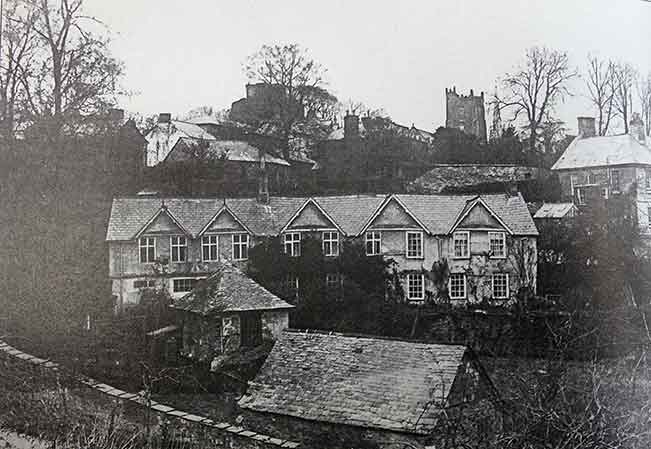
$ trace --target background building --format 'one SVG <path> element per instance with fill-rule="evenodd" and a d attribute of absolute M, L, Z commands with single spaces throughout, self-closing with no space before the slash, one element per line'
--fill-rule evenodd
<path fill-rule="evenodd" d="M 481 92 L 479 96 L 475 96 L 472 88 L 468 96 L 457 94 L 455 86 L 451 89 L 446 89 L 446 127 L 458 129 L 479 138 L 481 142 L 486 142 L 487 138 L 485 115 L 484 96 L 484 92 Z"/>

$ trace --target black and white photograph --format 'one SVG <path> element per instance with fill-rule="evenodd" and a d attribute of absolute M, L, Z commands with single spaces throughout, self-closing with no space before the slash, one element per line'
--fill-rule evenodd
<path fill-rule="evenodd" d="M 0 449 L 651 449 L 651 0 L 0 0 Z"/>

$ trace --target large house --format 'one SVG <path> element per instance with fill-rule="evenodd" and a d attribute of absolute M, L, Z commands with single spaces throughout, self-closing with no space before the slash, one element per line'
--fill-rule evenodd
<path fill-rule="evenodd" d="M 563 199 L 572 201 L 579 206 L 588 206 L 591 201 L 598 197 L 625 196 L 631 199 L 636 208 L 639 228 L 642 235 L 651 237 L 651 152 L 645 134 L 643 123 L 635 113 L 628 134 L 605 136 L 596 136 L 595 127 L 595 119 L 591 117 L 578 117 L 579 134 L 568 147 L 552 168 L 559 176 Z"/>
<path fill-rule="evenodd" d="M 252 429 L 272 427 L 275 433 L 286 438 L 299 435 L 306 447 L 323 448 L 377 447 L 382 448 L 409 447 L 413 448 L 438 447 L 449 437 L 448 429 L 461 425 L 465 431 L 457 433 L 459 447 L 468 447 L 462 443 L 479 442 L 490 432 L 498 430 L 499 420 L 494 404 L 496 391 L 476 356 L 464 346 L 435 344 L 338 334 L 285 330 L 280 336 L 257 376 L 250 382 L 246 393 L 239 402 L 244 424 Z M 474 423 L 477 431 L 483 427 L 485 433 L 474 431 L 462 424 Z"/>
<path fill-rule="evenodd" d="M 503 304 L 513 299 L 523 287 L 536 291 L 536 240 L 538 232 L 521 194 L 453 195 L 358 195 L 306 197 L 270 197 L 267 201 L 254 198 L 168 198 L 146 197 L 117 198 L 113 200 L 106 239 L 109 249 L 109 275 L 118 308 L 138 302 L 141 289 L 164 282 L 174 297 L 190 292 L 197 280 L 209 276 L 222 258 L 243 266 L 247 263 L 249 248 L 266 238 L 279 236 L 285 252 L 291 256 L 300 256 L 302 240 L 309 236 L 321 239 L 324 257 L 338 258 L 343 239 L 349 239 L 364 245 L 368 256 L 381 255 L 396 261 L 408 301 L 423 302 L 445 292 L 453 304 L 489 300 Z M 436 262 L 447 261 L 446 282 L 437 282 L 426 274 Z M 297 288 L 301 279 L 294 279 Z"/>

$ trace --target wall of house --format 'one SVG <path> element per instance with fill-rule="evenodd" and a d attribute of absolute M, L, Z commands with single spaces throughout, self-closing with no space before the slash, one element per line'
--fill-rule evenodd
<path fill-rule="evenodd" d="M 261 315 L 263 339 L 268 340 L 276 340 L 285 329 L 289 328 L 289 312 L 286 308 L 281 310 L 273 310 L 263 311 Z"/>
<path fill-rule="evenodd" d="M 183 134 L 179 131 L 170 123 L 159 123 L 146 136 L 147 141 L 146 154 L 146 167 L 152 167 L 163 161 L 173 146 Z"/>

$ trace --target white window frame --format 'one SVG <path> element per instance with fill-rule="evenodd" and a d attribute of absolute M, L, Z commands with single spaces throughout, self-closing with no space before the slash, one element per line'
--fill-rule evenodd
<path fill-rule="evenodd" d="M 194 278 L 172 278 L 172 283 L 171 288 L 172 286 L 172 291 L 174 294 L 183 293 L 187 293 L 193 290 L 196 285 L 198 281 L 198 279 Z M 178 281 L 179 282 L 184 281 L 188 281 L 192 282 L 192 285 L 189 290 L 185 290 L 185 289 L 177 291 L 175 287 L 176 287 L 175 283 Z"/>
<path fill-rule="evenodd" d="M 449 277 L 448 283 L 448 287 L 449 295 L 450 299 L 467 299 L 467 277 L 465 273 L 451 273 Z M 462 276 L 463 282 L 463 295 L 453 295 L 452 280 L 454 276 Z"/>
<path fill-rule="evenodd" d="M 509 277 L 509 273 L 494 273 L 491 277 L 491 287 L 492 295 L 494 299 L 508 299 L 510 295 Z M 505 296 L 499 296 L 495 294 L 495 280 L 497 276 L 504 276 L 505 280 Z"/>
<path fill-rule="evenodd" d="M 407 297 L 409 300 L 420 301 L 424 300 L 425 296 L 425 283 L 424 274 L 420 273 L 407 273 Z M 420 285 L 420 291 L 418 295 L 412 295 L 412 287 L 416 288 L 416 284 L 417 280 Z"/>
<path fill-rule="evenodd" d="M 577 204 L 582 205 L 586 205 L 585 191 L 584 193 L 583 188 L 584 187 L 575 187 L 575 195 L 577 202 Z"/>
<path fill-rule="evenodd" d="M 331 289 L 340 288 L 342 283 L 342 278 L 340 274 L 338 273 L 326 273 L 325 279 L 325 283 L 326 289 Z"/>
<path fill-rule="evenodd" d="M 336 231 L 323 231 L 322 234 L 322 244 L 323 254 L 327 257 L 335 257 L 339 255 L 339 233 Z"/>
<path fill-rule="evenodd" d="M 501 231 L 488 231 L 489 250 L 492 258 L 497 259 L 505 259 L 507 254 L 506 239 L 506 233 Z M 502 241 L 502 253 L 500 254 L 494 253 L 492 247 L 492 241 L 496 235 Z"/>
<path fill-rule="evenodd" d="M 136 289 L 142 289 L 155 288 L 156 286 L 156 281 L 152 279 L 138 279 L 140 280 L 135 280 L 133 283 L 133 288 Z M 139 287 L 135 284 L 144 283 L 144 285 Z"/>
<path fill-rule="evenodd" d="M 140 263 L 155 263 L 157 258 L 156 237 L 145 236 L 139 238 L 139 259 Z M 142 254 L 142 249 L 145 249 L 147 255 L 146 260 L 143 260 Z M 153 249 L 153 258 L 149 261 L 149 249 Z M 145 241 L 145 244 L 142 242 Z"/>
<path fill-rule="evenodd" d="M 178 263 L 187 262 L 188 258 L 188 241 L 186 236 L 180 235 L 176 235 L 174 236 L 170 236 L 170 261 L 173 263 Z M 181 249 L 185 247 L 184 258 L 180 258 Z M 177 258 L 174 257 L 174 250 L 177 249 Z M 184 244 L 180 244 L 181 239 L 183 238 Z M 175 239 L 177 240 L 175 244 Z"/>
<path fill-rule="evenodd" d="M 369 231 L 365 233 L 365 248 L 367 256 L 373 256 L 381 254 L 381 231 Z M 369 242 L 371 245 L 371 252 L 369 252 Z"/>
<path fill-rule="evenodd" d="M 201 242 L 201 256 L 203 262 L 214 262 L 219 261 L 219 235 L 213 234 L 202 235 Z M 211 247 L 215 247 L 215 258 L 211 257 Z M 205 257 L 205 248 L 208 248 L 208 257 Z M 212 241 L 214 238 L 214 242 Z"/>
<path fill-rule="evenodd" d="M 248 233 L 242 233 L 240 234 L 232 234 L 232 258 L 236 261 L 247 260 L 248 258 L 249 241 L 250 241 Z M 240 250 L 239 251 L 239 257 L 236 256 L 236 249 Z"/>
<path fill-rule="evenodd" d="M 406 258 L 411 259 L 422 259 L 424 256 L 424 248 L 423 231 L 405 231 L 405 254 Z M 416 255 L 410 255 L 409 240 L 410 236 L 418 236 L 418 241 L 420 242 L 419 249 Z"/>
<path fill-rule="evenodd" d="M 452 253 L 454 259 L 466 259 L 470 258 L 470 231 L 457 231 L 453 233 L 452 244 Z M 459 236 L 464 236 L 466 242 L 465 249 L 465 253 L 460 255 L 456 255 L 456 243 Z"/>
<path fill-rule="evenodd" d="M 302 237 L 300 232 L 287 232 L 283 234 L 283 244 L 284 252 L 291 257 L 299 257 L 301 254 L 301 239 Z"/>

